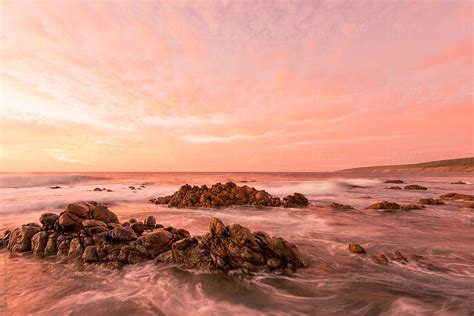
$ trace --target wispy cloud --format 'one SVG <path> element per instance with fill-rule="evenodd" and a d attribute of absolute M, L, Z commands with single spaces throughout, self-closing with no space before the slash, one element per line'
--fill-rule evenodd
<path fill-rule="evenodd" d="M 257 135 L 250 135 L 238 134 L 226 136 L 208 135 L 182 135 L 178 137 L 186 142 L 207 144 L 214 143 L 227 143 L 241 141 L 253 140 L 269 136 L 265 134 Z"/>
<path fill-rule="evenodd" d="M 88 162 L 77 159 L 72 158 L 73 155 L 60 149 L 46 149 L 45 152 L 47 153 L 53 158 L 57 160 L 67 162 L 74 163 L 87 164 Z"/>

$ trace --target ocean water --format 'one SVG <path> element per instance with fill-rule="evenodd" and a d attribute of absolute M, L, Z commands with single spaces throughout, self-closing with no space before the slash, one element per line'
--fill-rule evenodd
<path fill-rule="evenodd" d="M 297 245 L 309 266 L 291 275 L 263 274 L 249 276 L 191 271 L 171 265 L 158 265 L 148 262 L 126 267 L 122 270 L 86 269 L 82 265 L 61 263 L 54 259 L 41 259 L 29 254 L 11 255 L 0 253 L 0 314 L 19 315 L 132 315 L 345 315 L 472 315 L 474 310 L 474 210 L 464 207 L 464 202 L 453 201 L 441 206 L 428 206 L 422 210 L 399 213 L 389 213 L 364 209 L 370 204 L 386 200 L 401 204 L 416 203 L 420 197 L 433 197 L 452 192 L 474 194 L 474 182 L 471 175 L 418 175 L 307 173 L 125 173 L 37 174 L 1 174 L 0 179 L 0 232 L 30 222 L 37 222 L 41 213 L 61 211 L 67 203 L 85 200 L 107 203 L 123 222 L 133 217 L 140 220 L 153 214 L 159 223 L 189 230 L 193 235 L 207 232 L 210 217 L 218 217 L 226 224 L 239 223 L 254 231 L 263 230 L 274 236 L 281 236 Z M 214 210 L 204 209 L 178 209 L 146 203 L 150 198 L 170 194 L 186 183 L 197 185 L 228 181 L 249 185 L 281 197 L 296 192 L 304 193 L 311 201 L 310 207 L 303 209 L 235 207 Z M 377 265 L 370 255 L 399 250 L 410 260 L 407 264 L 392 262 L 388 265 Z M 388 190 L 385 179 L 402 179 L 408 184 L 418 184 L 428 187 L 428 191 Z M 369 255 L 353 255 L 348 250 L 348 243 L 360 243 Z M 332 201 L 355 206 L 353 211 L 332 210 L 328 206 Z M 414 254 L 424 257 L 420 262 L 409 258 Z M 132 191 L 128 186 L 146 186 Z M 96 187 L 113 190 L 95 192 Z M 464 181 L 465 185 L 451 184 L 456 181 Z M 49 189 L 56 185 L 62 188 Z"/>

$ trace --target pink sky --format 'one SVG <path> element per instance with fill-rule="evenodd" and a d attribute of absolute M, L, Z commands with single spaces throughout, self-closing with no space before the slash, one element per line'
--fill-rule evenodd
<path fill-rule="evenodd" d="M 1 0 L 1 171 L 325 171 L 358 166 L 414 162 L 474 156 L 473 125 L 473 2 L 469 1 L 199 1 L 5 1 Z"/>

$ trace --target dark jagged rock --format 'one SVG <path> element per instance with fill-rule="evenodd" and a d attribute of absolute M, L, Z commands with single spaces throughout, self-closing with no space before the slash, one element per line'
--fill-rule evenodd
<path fill-rule="evenodd" d="M 146 220 L 145 218 L 144 224 L 145 226 L 154 228 L 156 224 L 156 220 L 154 216 L 148 216 Z"/>
<path fill-rule="evenodd" d="M 358 244 L 349 244 L 349 251 L 353 253 L 360 254 L 366 254 L 366 252 L 364 248 Z"/>
<path fill-rule="evenodd" d="M 354 208 L 353 206 L 341 204 L 334 202 L 330 204 L 329 207 L 336 210 L 353 210 Z"/>
<path fill-rule="evenodd" d="M 404 182 L 403 180 L 397 179 L 395 180 L 388 180 L 384 181 L 384 183 L 391 184 L 403 184 Z"/>
<path fill-rule="evenodd" d="M 427 190 L 427 188 L 419 185 L 408 185 L 403 188 L 406 190 Z"/>
<path fill-rule="evenodd" d="M 446 204 L 442 201 L 438 199 L 428 198 L 420 198 L 419 201 L 420 204 L 427 205 L 443 205 Z"/>
<path fill-rule="evenodd" d="M 118 217 L 104 206 L 94 202 L 70 203 L 60 216 L 48 213 L 42 215 L 43 228 L 36 224 L 26 224 L 16 229 L 11 233 L 5 233 L 3 239 L 8 238 L 8 249 L 11 253 L 31 251 L 35 254 L 43 256 L 59 256 L 65 262 L 81 262 L 87 265 L 96 264 L 111 268 L 119 268 L 127 264 L 133 264 L 158 258 L 154 261 L 180 264 L 187 268 L 204 268 L 225 271 L 238 269 L 251 272 L 276 270 L 283 271 L 292 270 L 304 266 L 296 246 L 280 238 L 271 238 L 264 232 L 251 233 L 248 229 L 237 224 L 226 226 L 218 219 L 212 219 L 210 226 L 211 233 L 201 236 L 191 237 L 189 231 L 169 226 L 165 228 L 155 222 L 154 217 L 147 218 L 144 222 L 153 226 L 147 226 L 142 222 L 136 222 L 123 226 L 114 220 Z M 139 235 L 135 230 L 140 224 L 143 229 Z M 54 218 L 57 225 L 50 225 Z M 69 219 L 72 224 L 67 226 Z"/>
<path fill-rule="evenodd" d="M 50 189 L 59 189 L 62 187 L 58 186 L 51 186 Z"/>
<path fill-rule="evenodd" d="M 143 223 L 139 222 L 135 222 L 130 225 L 130 226 L 135 232 L 138 236 L 142 235 L 145 229 L 145 225 Z"/>
<path fill-rule="evenodd" d="M 283 203 L 284 207 L 291 207 L 293 208 L 298 207 L 305 207 L 309 205 L 309 202 L 307 198 L 302 194 L 298 193 L 294 193 L 293 195 L 289 195 L 283 199 Z"/>
<path fill-rule="evenodd" d="M 218 218 L 212 218 L 210 224 L 210 233 L 196 237 L 189 237 L 181 240 L 173 244 L 172 249 L 172 258 L 174 262 L 179 264 L 186 268 L 223 271 L 240 270 L 249 272 L 270 271 L 274 270 L 291 271 L 304 265 L 300 254 L 295 245 L 288 242 L 281 238 L 271 237 L 267 234 L 263 232 L 252 233 L 249 229 L 238 224 L 230 226 L 226 226 Z"/>
<path fill-rule="evenodd" d="M 460 181 L 456 181 L 458 182 L 452 182 L 451 184 L 465 185 L 467 183 Z"/>
<path fill-rule="evenodd" d="M 457 193 L 447 193 L 449 194 L 441 195 L 439 198 L 443 200 L 459 200 L 470 201 L 474 201 L 474 195 L 465 194 Z"/>
<path fill-rule="evenodd" d="M 158 204 L 166 204 L 170 207 L 187 208 L 197 207 L 214 208 L 225 207 L 233 205 L 243 205 L 264 206 L 277 207 L 281 206 L 288 207 L 304 207 L 309 205 L 309 202 L 304 195 L 297 193 L 289 195 L 282 200 L 278 197 L 274 197 L 265 191 L 256 189 L 247 185 L 239 186 L 232 182 L 228 182 L 225 184 L 217 183 L 209 187 L 205 185 L 199 186 L 192 186 L 188 184 L 184 185 L 177 191 L 173 194 L 168 196 L 160 197 L 150 200 L 151 203 Z"/>
<path fill-rule="evenodd" d="M 390 187 L 385 188 L 387 189 L 398 190 L 402 190 L 402 188 L 398 186 L 392 186 Z"/>
<path fill-rule="evenodd" d="M 60 218 L 59 217 L 57 214 L 51 213 L 45 213 L 40 216 L 39 220 L 43 226 L 43 230 L 46 230 L 53 229 L 56 221 Z"/>

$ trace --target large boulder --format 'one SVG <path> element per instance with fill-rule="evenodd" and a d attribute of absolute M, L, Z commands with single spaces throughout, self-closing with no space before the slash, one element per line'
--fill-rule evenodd
<path fill-rule="evenodd" d="M 69 247 L 68 254 L 68 258 L 70 259 L 81 258 L 83 254 L 84 250 L 84 249 L 79 238 L 75 238 L 71 240 Z"/>
<path fill-rule="evenodd" d="M 156 224 L 156 220 L 154 216 L 148 216 L 146 220 L 144 221 L 144 225 L 150 227 L 154 228 Z"/>
<path fill-rule="evenodd" d="M 26 224 L 19 227 L 14 230 L 10 235 L 8 244 L 7 249 L 11 252 L 23 252 L 31 250 L 31 240 L 33 236 L 41 230 L 40 226 L 36 224 Z"/>
<path fill-rule="evenodd" d="M 227 271 L 234 270 L 239 270 L 253 272 L 277 270 L 290 271 L 303 266 L 303 262 L 300 254 L 296 246 L 281 238 L 275 237 L 272 238 L 263 232 L 252 233 L 249 229 L 238 224 L 235 224 L 229 227 L 224 225 L 220 219 L 212 218 L 210 224 L 210 233 L 202 236 L 194 237 L 189 237 L 176 242 L 172 245 L 172 260 L 186 268 Z"/>
<path fill-rule="evenodd" d="M 171 245 L 173 241 L 173 234 L 166 230 L 162 229 L 158 229 L 158 230 L 152 233 L 145 235 L 137 239 L 137 244 L 141 245 L 147 249 L 153 258 L 163 252 L 171 250 Z"/>
<path fill-rule="evenodd" d="M 32 252 L 36 254 L 43 254 L 49 238 L 48 233 L 45 231 L 40 231 L 33 236 L 31 241 L 32 247 Z"/>
<path fill-rule="evenodd" d="M 80 230 L 83 226 L 84 222 L 88 227 L 101 226 L 96 224 L 99 222 L 91 222 L 88 220 L 94 220 L 102 222 L 106 224 L 113 223 L 119 223 L 117 216 L 107 208 L 107 206 L 93 202 L 81 202 L 68 204 L 65 209 L 65 211 L 60 214 L 58 222 L 61 228 L 67 231 L 70 230 Z"/>
<path fill-rule="evenodd" d="M 44 231 L 45 230 L 49 230 L 54 228 L 55 221 L 56 222 L 59 218 L 60 217 L 56 214 L 52 213 L 45 213 L 40 216 L 39 220 L 43 226 Z"/>
<path fill-rule="evenodd" d="M 102 221 L 107 224 L 110 223 L 119 223 L 119 221 L 117 215 L 112 212 L 104 205 L 98 205 L 92 210 L 91 217 L 93 219 Z"/>
<path fill-rule="evenodd" d="M 110 235 L 111 239 L 117 241 L 129 241 L 137 239 L 138 237 L 134 230 L 131 227 L 127 226 L 121 227 L 123 226 L 116 226 L 112 231 Z"/>
<path fill-rule="evenodd" d="M 309 205 L 309 201 L 308 200 L 303 194 L 299 193 L 294 193 L 293 195 L 289 195 L 283 199 L 283 203 L 284 207 L 296 208 L 301 207 L 305 207 Z"/>

